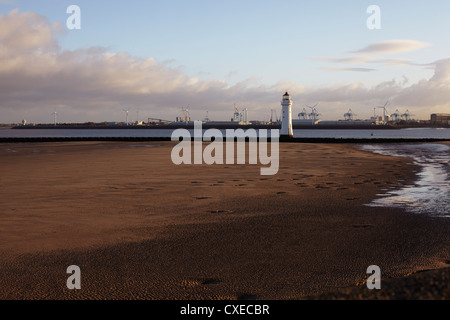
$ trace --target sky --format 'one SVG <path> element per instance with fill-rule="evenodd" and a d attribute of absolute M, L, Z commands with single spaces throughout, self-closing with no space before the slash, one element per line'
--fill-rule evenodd
<path fill-rule="evenodd" d="M 236 104 L 239 109 L 248 108 L 249 120 L 269 120 L 272 109 L 280 111 L 280 100 L 286 90 L 292 95 L 294 117 L 309 105 L 316 105 L 322 120 L 341 120 L 350 107 L 358 118 L 365 119 L 373 115 L 375 107 L 386 105 L 388 113 L 411 111 L 415 119 L 429 119 L 430 113 L 450 113 L 450 44 L 447 33 L 450 28 L 450 2 L 446 0 L 423 1 L 383 0 L 302 1 L 298 0 L 206 0 L 126 1 L 96 0 L 0 0 L 0 123 L 18 123 L 25 119 L 30 123 L 52 123 L 55 110 L 58 115 L 58 122 L 125 121 L 124 108 L 130 108 L 129 119 L 142 121 L 149 117 L 172 120 L 181 115 L 181 108 L 188 108 L 192 120 L 200 120 L 207 115 L 213 120 L 230 120 Z M 76 4 L 80 9 L 80 29 L 68 29 L 66 22 L 72 18 L 66 8 Z M 374 11 L 366 12 L 372 4 L 380 9 L 379 29 L 368 28 L 367 21 L 372 21 Z M 382 109 L 376 108 L 375 113 L 381 115 Z"/>

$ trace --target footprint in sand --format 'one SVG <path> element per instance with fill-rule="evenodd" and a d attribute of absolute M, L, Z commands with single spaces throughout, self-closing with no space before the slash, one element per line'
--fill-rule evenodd
<path fill-rule="evenodd" d="M 221 282 L 219 279 L 213 278 L 206 278 L 208 279 L 200 280 L 200 281 L 202 285 L 210 285 L 222 283 Z"/>
<path fill-rule="evenodd" d="M 211 213 L 216 213 L 214 214 L 221 213 L 230 213 L 233 211 L 221 210 L 212 210 L 208 212 Z"/>
<path fill-rule="evenodd" d="M 374 225 L 366 224 L 359 224 L 357 225 L 352 225 L 353 228 L 361 228 L 363 229 L 370 228 L 374 227 Z"/>
<path fill-rule="evenodd" d="M 299 176 L 302 178 L 307 178 L 314 177 L 314 175 L 312 175 L 300 174 Z"/>
<path fill-rule="evenodd" d="M 295 183 L 296 186 L 301 187 L 308 187 L 310 186 L 305 183 Z"/>

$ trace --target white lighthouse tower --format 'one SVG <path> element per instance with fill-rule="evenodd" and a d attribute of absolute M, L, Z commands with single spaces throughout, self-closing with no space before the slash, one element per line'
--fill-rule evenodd
<path fill-rule="evenodd" d="M 291 109 L 292 105 L 292 101 L 288 92 L 287 92 L 283 95 L 281 103 L 282 107 L 282 122 L 281 127 L 280 138 L 292 138 L 293 136 L 292 119 L 292 111 Z"/>

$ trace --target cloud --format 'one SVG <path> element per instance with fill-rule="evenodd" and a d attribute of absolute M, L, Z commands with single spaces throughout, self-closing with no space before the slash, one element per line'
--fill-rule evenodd
<path fill-rule="evenodd" d="M 376 70 L 377 69 L 365 68 L 360 68 L 356 67 L 352 68 L 332 67 L 323 67 L 319 69 L 333 71 L 343 71 L 360 72 L 371 72 Z"/>
<path fill-rule="evenodd" d="M 348 64 L 352 64 L 359 63 L 357 64 L 363 63 L 367 63 L 373 61 L 373 58 L 364 56 L 358 56 L 354 57 L 338 58 L 333 59 L 332 62 L 339 63 Z"/>
<path fill-rule="evenodd" d="M 340 58 L 311 58 L 311 60 L 322 61 L 337 64 L 353 65 L 353 67 L 321 67 L 320 70 L 339 71 L 368 72 L 376 71 L 376 65 L 381 65 L 390 67 L 407 66 L 420 66 L 430 68 L 434 68 L 433 64 L 426 64 L 413 62 L 412 60 L 404 58 L 383 58 L 378 56 L 380 56 L 397 53 L 402 53 L 411 52 L 429 46 L 429 43 L 412 40 L 390 40 L 373 43 L 362 49 L 357 51 L 347 52 L 353 54 L 352 56 Z"/>
<path fill-rule="evenodd" d="M 431 113 L 440 112 L 444 112 L 448 113 L 450 109 L 450 58 L 446 58 L 432 63 L 434 67 L 434 75 L 429 79 L 423 79 L 416 83 L 410 84 L 409 79 L 403 76 L 398 80 L 394 79 L 380 83 L 372 87 L 367 87 L 361 83 L 357 83 L 312 89 L 308 89 L 302 96 L 301 102 L 304 103 L 312 101 L 319 102 L 322 109 L 320 113 L 333 114 L 343 116 L 343 111 L 347 106 L 352 108 L 352 110 L 364 117 L 370 116 L 374 106 L 382 104 L 389 99 L 388 112 L 398 109 L 402 112 L 408 109 L 419 118 L 424 119 L 428 119 Z"/>
<path fill-rule="evenodd" d="M 428 80 L 423 80 L 400 91 L 397 96 L 397 99 L 406 105 L 415 106 L 431 107 L 436 106 L 443 106 L 437 111 L 448 112 L 450 109 L 450 58 L 447 58 L 434 62 L 435 70 L 433 77 Z"/>
<path fill-rule="evenodd" d="M 324 67 L 319 69 L 334 71 L 351 71 L 364 72 L 375 71 L 376 69 L 361 65 L 375 64 L 393 67 L 394 66 L 419 66 L 430 67 L 430 64 L 426 64 L 416 63 L 409 59 L 403 58 L 382 58 L 378 56 L 402 53 L 412 52 L 426 47 L 430 45 L 429 43 L 412 40 L 389 40 L 371 44 L 362 49 L 356 51 L 346 52 L 353 55 L 349 57 L 335 58 L 311 58 L 311 60 L 321 61 L 339 64 L 345 64 L 358 65 L 358 67 Z"/>
<path fill-rule="evenodd" d="M 179 68 L 168 66 L 172 61 L 159 63 L 154 58 L 140 59 L 130 56 L 127 52 L 111 53 L 104 48 L 95 47 L 84 50 L 61 51 L 54 36 L 60 31 L 58 24 L 51 24 L 46 18 L 34 13 L 23 13 L 13 10 L 7 15 L 0 15 L 0 108 L 13 110 L 29 116 L 30 110 L 59 107 L 81 119 L 87 119 L 95 113 L 102 114 L 105 119 L 114 118 L 124 105 L 148 109 L 149 114 L 162 117 L 168 113 L 173 119 L 180 108 L 189 104 L 203 106 L 213 105 L 222 107 L 227 103 L 233 109 L 233 102 L 256 99 L 247 83 L 241 83 L 231 87 L 219 80 L 201 81 L 194 77 L 189 77 L 182 73 Z M 83 112 L 88 116 L 82 117 Z"/>
<path fill-rule="evenodd" d="M 447 85 L 448 86 L 450 82 L 450 58 L 446 58 L 446 59 L 439 60 L 431 64 L 435 66 L 435 73 L 433 77 L 431 78 L 430 82 L 432 83 L 436 83 L 440 84 L 442 83 Z"/>
<path fill-rule="evenodd" d="M 368 54 L 366 53 L 373 54 L 383 54 L 387 55 L 394 54 L 410 52 L 425 48 L 432 44 L 424 42 L 413 40 L 389 40 L 387 41 L 383 41 L 371 44 L 359 50 L 350 52 L 351 53 L 355 53 L 359 54 L 361 53 Z"/>
<path fill-rule="evenodd" d="M 318 61 L 322 61 L 334 63 L 351 64 L 359 64 L 366 63 L 374 61 L 374 57 L 364 56 L 352 56 L 354 57 L 336 58 L 309 58 L 312 60 Z"/>
<path fill-rule="evenodd" d="M 376 58 L 373 56 L 385 55 L 410 52 L 424 48 L 431 44 L 413 40 L 390 40 L 388 41 L 384 41 L 371 44 L 364 48 L 357 51 L 347 52 L 355 55 L 350 57 L 336 58 L 311 58 L 311 60 L 322 61 L 340 64 L 382 64 L 388 66 L 403 66 L 407 65 L 412 66 L 423 66 L 428 67 L 432 64 L 426 64 L 416 63 L 409 59 L 403 58 Z M 340 70 L 345 71 L 350 68 L 327 68 L 330 70 Z M 354 68 L 363 70 L 368 68 Z M 369 56 L 365 54 L 372 54 Z M 364 54 L 366 55 L 359 55 Z"/>
<path fill-rule="evenodd" d="M 389 66 L 403 66 L 407 65 L 414 66 L 424 66 L 424 64 L 420 64 L 412 62 L 410 59 L 406 59 L 399 58 L 395 59 L 386 59 L 374 60 L 370 61 L 373 63 L 377 63 Z"/>
<path fill-rule="evenodd" d="M 172 61 L 159 62 L 151 57 L 144 59 L 134 57 L 125 52 L 111 53 L 107 48 L 95 47 L 70 51 L 61 49 L 55 37 L 63 32 L 61 24 L 49 22 L 46 18 L 35 13 L 14 10 L 6 15 L 0 15 L 0 117 L 2 122 L 18 122 L 25 118 L 30 122 L 51 122 L 53 109 L 58 108 L 58 119 L 63 122 L 106 121 L 124 121 L 123 107 L 131 107 L 130 120 L 138 109 L 140 119 L 152 118 L 171 119 L 181 115 L 181 108 L 190 105 L 191 116 L 195 119 L 202 119 L 208 110 L 210 118 L 217 120 L 229 120 L 234 110 L 234 103 L 249 110 L 250 119 L 269 119 L 271 109 L 280 107 L 280 98 L 286 89 L 292 94 L 295 102 L 293 112 L 300 111 L 305 104 L 319 103 L 321 113 L 325 119 L 340 118 L 350 105 L 357 114 L 370 116 L 373 107 L 389 99 L 419 116 L 428 117 L 429 112 L 444 112 L 449 107 L 450 95 L 450 59 L 444 59 L 431 64 L 436 69 L 433 77 L 408 86 L 404 79 L 386 81 L 372 87 L 367 87 L 361 83 L 340 84 L 324 87 L 314 87 L 290 81 L 268 85 L 261 84 L 259 78 L 252 78 L 230 85 L 224 80 L 203 80 L 188 76 Z M 335 68 L 335 71 L 371 72 L 370 68 Z"/>

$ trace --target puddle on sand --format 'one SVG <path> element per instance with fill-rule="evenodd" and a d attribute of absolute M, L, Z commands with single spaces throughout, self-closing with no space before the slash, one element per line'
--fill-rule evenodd
<path fill-rule="evenodd" d="M 418 179 L 414 185 L 409 185 L 397 190 L 392 190 L 380 195 L 366 206 L 381 207 L 399 207 L 404 208 L 409 212 L 423 214 L 440 217 L 446 217 L 450 218 L 450 146 L 443 144 L 433 143 L 431 144 L 393 144 L 365 145 L 360 148 L 363 150 L 385 155 L 400 157 L 408 157 L 412 159 L 414 163 L 420 166 L 421 170 L 418 174 Z"/>

